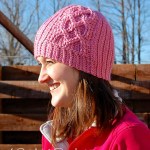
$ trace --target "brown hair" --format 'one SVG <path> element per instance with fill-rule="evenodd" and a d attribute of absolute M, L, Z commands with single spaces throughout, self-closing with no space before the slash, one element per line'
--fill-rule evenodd
<path fill-rule="evenodd" d="M 123 114 L 122 104 L 118 98 L 114 96 L 113 91 L 113 89 L 108 81 L 98 78 L 90 74 L 85 73 L 81 71 L 80 72 L 80 77 L 78 86 L 76 91 L 75 94 L 73 102 L 72 107 L 67 108 L 59 107 L 53 108 L 51 109 L 49 119 L 53 119 L 53 128 L 51 137 L 52 139 L 52 144 L 55 145 L 57 136 L 58 137 L 69 138 L 74 138 L 78 136 L 88 128 L 89 128 L 94 121 L 96 121 L 96 126 L 100 129 L 98 130 L 103 131 L 107 129 L 112 127 L 112 122 L 115 117 L 120 118 Z"/>

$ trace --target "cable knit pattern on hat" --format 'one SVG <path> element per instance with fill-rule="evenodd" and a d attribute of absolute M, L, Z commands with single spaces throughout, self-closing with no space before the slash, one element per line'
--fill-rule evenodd
<path fill-rule="evenodd" d="M 60 10 L 55 14 L 51 17 L 45 21 L 38 31 L 35 38 L 34 47 L 34 55 L 36 59 L 39 56 L 44 56 L 42 57 L 50 58 L 85 72 L 106 80 L 109 80 L 114 59 L 114 42 L 112 30 L 110 26 L 105 18 L 101 13 L 82 6 L 76 5 L 70 5 Z"/>

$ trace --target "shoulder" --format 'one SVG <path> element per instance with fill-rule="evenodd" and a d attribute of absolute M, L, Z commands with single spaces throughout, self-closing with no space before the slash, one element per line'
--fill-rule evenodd
<path fill-rule="evenodd" d="M 127 110 L 127 111 L 123 118 L 116 126 L 112 132 L 112 136 L 113 142 L 112 140 L 111 148 L 114 149 L 122 150 L 122 148 L 130 150 L 137 150 L 141 149 L 148 150 L 150 149 L 150 131 L 147 126 L 138 119 L 131 111 Z"/>
<path fill-rule="evenodd" d="M 137 125 L 127 127 L 121 130 L 118 134 L 116 132 L 116 137 L 115 135 L 112 143 L 111 146 L 112 149 L 116 149 L 117 148 L 118 150 L 122 150 L 122 148 L 123 148 L 130 150 L 137 150 L 141 149 L 148 150 L 150 149 L 150 130 L 145 127 L 142 126 L 137 124 Z"/>

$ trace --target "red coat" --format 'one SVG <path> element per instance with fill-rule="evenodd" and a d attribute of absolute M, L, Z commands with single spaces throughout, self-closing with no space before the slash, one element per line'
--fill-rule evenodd
<path fill-rule="evenodd" d="M 126 113 L 123 117 L 112 130 L 107 133 L 99 135 L 97 133 L 97 129 L 96 127 L 92 127 L 87 130 L 74 140 L 73 141 L 65 140 L 58 142 L 57 148 L 55 148 L 50 144 L 50 140 L 49 136 L 50 132 L 50 122 L 48 122 L 41 126 L 41 131 L 43 135 L 42 138 L 42 150 L 52 150 L 56 149 L 63 150 L 150 150 L 150 131 L 146 126 L 145 124 L 140 121 L 139 120 L 132 112 L 127 109 Z"/>

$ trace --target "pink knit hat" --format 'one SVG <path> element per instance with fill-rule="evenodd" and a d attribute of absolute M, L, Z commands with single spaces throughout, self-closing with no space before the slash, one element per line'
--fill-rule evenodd
<path fill-rule="evenodd" d="M 50 58 L 85 72 L 106 80 L 109 80 L 114 59 L 114 43 L 112 30 L 110 26 L 104 16 L 100 13 L 96 11 L 92 11 L 91 9 L 81 6 L 77 5 L 72 5 L 63 8 L 51 17 L 45 21 L 38 31 L 35 38 L 34 49 L 34 54 L 35 58 L 42 56 L 46 58 Z"/>

